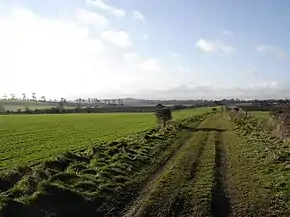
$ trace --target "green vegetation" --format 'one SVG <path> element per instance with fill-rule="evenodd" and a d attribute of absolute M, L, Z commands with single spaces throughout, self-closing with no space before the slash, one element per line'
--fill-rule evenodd
<path fill-rule="evenodd" d="M 140 132 L 155 127 L 156 121 L 152 113 L 112 113 L 108 114 L 98 113 L 96 114 L 71 114 L 49 115 L 12 115 L 0 116 L 0 168 L 7 168 L 16 165 L 36 162 L 58 154 L 68 150 L 79 150 L 104 141 L 112 141 L 118 138 L 126 136 L 130 134 Z M 205 109 L 194 109 L 183 111 L 178 111 L 173 114 L 174 118 L 183 118 L 204 113 L 211 110 L 207 108 Z"/>
<path fill-rule="evenodd" d="M 174 120 L 162 127 L 156 127 L 156 121 L 153 114 L 139 114 L 49 115 L 50 119 L 59 120 L 62 116 L 62 129 L 74 129 L 69 127 L 73 122 L 78 123 L 75 118 L 79 117 L 79 124 L 84 121 L 88 124 L 90 119 L 94 119 L 87 131 L 93 127 L 97 119 L 111 120 L 107 129 L 109 133 L 111 128 L 120 126 L 116 133 L 124 131 L 123 138 L 115 140 L 112 134 L 105 134 L 103 141 L 96 142 L 91 145 L 82 144 L 81 148 L 76 145 L 68 151 L 60 150 L 56 157 L 43 156 L 42 161 L 30 166 L 23 166 L 3 172 L 0 176 L 0 216 L 7 217 L 25 216 L 30 217 L 42 217 L 55 216 L 59 217 L 84 216 L 90 217 L 97 216 L 123 216 L 127 217 L 156 216 L 198 216 L 231 217 L 246 216 L 269 217 L 275 216 L 284 217 L 290 216 L 290 176 L 289 172 L 290 164 L 290 143 L 276 137 L 265 127 L 264 120 L 233 111 L 214 111 L 210 113 L 198 110 L 184 110 L 173 113 Z M 28 118 L 46 117 L 34 115 Z M 42 133 L 47 130 L 43 124 Z M 134 131 L 135 127 L 143 132 Z M 128 136 L 129 132 L 137 132 Z M 102 122 L 97 127 L 104 126 Z M 59 142 L 56 147 L 62 147 Z M 14 150 L 18 155 L 22 154 Z M 86 136 L 81 139 L 86 140 Z"/>
<path fill-rule="evenodd" d="M 142 216 L 265 216 L 289 216 L 290 212 L 289 195 L 290 184 L 289 167 L 290 146 L 262 129 L 252 118 L 246 119 L 233 117 L 231 123 L 226 113 L 217 113 L 203 121 L 197 128 L 187 127 L 192 129 L 193 135 L 166 164 L 165 169 L 161 170 L 156 179 L 156 174 L 152 175 L 153 183 L 144 187 L 137 200 L 125 210 L 125 217 Z"/>
<path fill-rule="evenodd" d="M 250 115 L 258 118 L 265 119 L 269 118 L 270 114 L 270 112 L 268 111 L 252 111 L 248 113 L 250 114 Z"/>
<path fill-rule="evenodd" d="M 261 128 L 259 124 L 254 119 L 248 118 L 231 118 L 237 127 L 235 131 L 236 134 L 227 132 L 227 148 L 230 152 L 229 167 L 229 172 L 231 176 L 233 195 L 237 199 L 234 204 L 236 216 L 289 216 L 290 212 L 290 203 L 289 199 L 290 187 L 289 161 L 290 153 L 290 148 L 289 143 L 283 141 L 277 138 L 265 129 Z"/>
<path fill-rule="evenodd" d="M 4 110 L 16 111 L 19 109 L 23 111 L 27 108 L 31 109 L 29 110 L 42 109 L 46 109 L 56 105 L 52 105 L 54 104 L 48 102 L 44 102 L 29 100 L 0 100 L 0 104 L 6 109 Z"/>
<path fill-rule="evenodd" d="M 0 181 L 0 189 L 2 197 L 1 203 L 0 216 L 18 216 L 19 211 L 24 216 L 84 216 L 88 217 L 93 216 L 103 216 L 109 212 L 116 212 L 126 204 L 130 199 L 130 195 L 137 191 L 139 185 L 146 181 L 148 176 L 161 166 L 170 156 L 179 145 L 178 135 L 182 134 L 184 136 L 184 132 L 179 132 L 179 125 L 173 124 L 169 128 L 157 129 L 152 129 L 136 135 L 113 142 L 106 143 L 102 143 L 82 151 L 76 152 L 69 152 L 35 166 L 29 167 L 20 167 L 15 170 L 4 173 Z M 197 122 L 206 116 L 197 116 L 190 121 Z"/>

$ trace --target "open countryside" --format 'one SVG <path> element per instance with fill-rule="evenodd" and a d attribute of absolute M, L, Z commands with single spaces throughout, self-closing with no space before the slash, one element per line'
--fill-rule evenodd
<path fill-rule="evenodd" d="M 290 217 L 290 0 L 271 1 L 253 0 L 234 1 L 224 0 L 185 0 L 181 1 L 157 0 L 69 0 L 65 1 L 9 0 L 0 0 L 0 217 Z"/>
<path fill-rule="evenodd" d="M 98 113 L 93 114 L 66 114 L 44 115 L 8 115 L 6 116 L 0 115 L 0 169 L 6 168 L 10 166 L 14 166 L 18 164 L 34 162 L 60 153 L 66 150 L 78 150 L 101 142 L 114 140 L 118 138 L 126 136 L 130 134 L 140 132 L 154 127 L 156 122 L 155 117 L 150 113 L 110 113 L 106 114 Z M 188 117 L 192 115 L 199 115 L 212 110 L 209 108 L 201 108 L 197 109 L 177 111 L 173 113 L 174 119 L 180 119 Z"/>
<path fill-rule="evenodd" d="M 23 209 L 24 216 L 128 216 L 254 216 L 289 216 L 289 160 L 290 147 L 288 142 L 277 137 L 267 128 L 267 122 L 275 113 L 261 112 L 258 107 L 245 117 L 244 107 L 231 107 L 220 106 L 173 111 L 173 122 L 161 128 L 156 125 L 156 119 L 152 113 L 66 114 L 44 115 L 0 115 L 1 125 L 1 161 L 2 177 L 0 181 L 3 200 L 0 212 L 1 216 L 17 216 L 17 209 Z"/>

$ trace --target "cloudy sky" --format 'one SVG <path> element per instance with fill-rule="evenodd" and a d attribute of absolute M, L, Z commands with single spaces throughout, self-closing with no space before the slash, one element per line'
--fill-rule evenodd
<path fill-rule="evenodd" d="M 281 98 L 290 97 L 290 46 L 289 39 L 290 13 L 289 15 L 290 1 L 279 0 L 275 1 L 269 0 L 157 0 L 49 0 L 0 0 L 0 96 L 13 93 L 19 96 L 23 93 L 30 94 L 35 91 L 38 96 L 45 95 L 49 98 L 103 97 L 138 97 L 156 99 L 194 99 L 198 98 L 215 99 L 232 97 L 249 98 Z"/>

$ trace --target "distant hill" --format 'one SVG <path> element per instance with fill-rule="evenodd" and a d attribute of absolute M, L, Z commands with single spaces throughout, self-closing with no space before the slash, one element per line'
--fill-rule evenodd
<path fill-rule="evenodd" d="M 55 103 L 45 102 L 36 101 L 30 100 L 0 100 L 0 105 L 2 106 L 7 110 L 15 111 L 19 109 L 23 110 L 27 107 L 32 110 L 37 109 L 41 109 L 50 108 L 56 105 Z"/>
<path fill-rule="evenodd" d="M 154 106 L 158 104 L 161 104 L 169 106 L 178 105 L 185 105 L 189 106 L 193 105 L 198 106 L 204 105 L 202 106 L 212 105 L 214 101 L 190 100 L 149 100 L 145 99 L 125 98 L 121 99 L 121 100 L 124 106 Z M 55 102 L 49 101 L 45 102 L 32 100 L 13 100 L 9 99 L 7 100 L 0 100 L 0 105 L 6 110 L 15 111 L 19 109 L 24 110 L 28 107 L 30 110 L 50 108 L 59 106 L 59 102 Z M 66 108 L 75 108 L 79 105 L 74 101 L 67 101 L 64 106 Z M 100 99 L 101 103 L 97 106 L 100 107 L 104 107 L 111 106 L 107 104 L 109 102 L 105 103 L 105 99 Z M 81 107 L 85 107 L 89 106 L 88 101 L 86 101 L 82 103 Z M 119 101 L 115 98 L 115 103 Z M 112 98 L 110 102 L 114 101 Z"/>

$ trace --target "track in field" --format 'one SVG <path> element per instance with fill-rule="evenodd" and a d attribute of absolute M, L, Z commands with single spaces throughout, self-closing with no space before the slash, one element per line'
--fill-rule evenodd
<path fill-rule="evenodd" d="M 205 146 L 207 143 L 208 133 L 206 133 L 205 136 L 206 139 L 202 141 L 202 142 L 199 146 L 198 148 L 197 155 L 194 162 L 193 162 L 191 167 L 190 176 L 191 180 L 193 180 L 194 181 L 196 176 L 197 176 L 198 171 L 198 167 L 200 163 L 201 157 L 204 151 L 205 147 Z"/>
<path fill-rule="evenodd" d="M 231 212 L 231 207 L 228 187 L 227 174 L 227 155 L 224 146 L 224 144 L 221 133 L 218 133 L 215 138 L 215 162 L 214 179 L 212 197 L 211 209 L 211 213 L 213 217 L 226 217 L 230 216 Z"/>
<path fill-rule="evenodd" d="M 204 132 L 203 138 L 205 138 L 198 144 L 197 151 L 196 155 L 194 159 L 194 160 L 191 165 L 190 176 L 189 176 L 191 184 L 194 185 L 194 183 L 199 171 L 199 166 L 201 162 L 201 158 L 204 152 L 206 146 L 208 142 L 209 134 L 208 132 Z M 186 201 L 182 196 L 177 196 L 170 207 L 168 216 L 166 217 L 177 217 L 182 216 L 183 211 L 184 209 L 184 205 Z M 198 130 L 201 131 L 203 130 Z"/>
<path fill-rule="evenodd" d="M 207 186 L 210 188 L 208 202 L 203 208 L 208 210 L 208 215 L 215 217 L 227 217 L 231 216 L 231 205 L 228 186 L 227 173 L 227 154 L 224 145 L 223 137 L 224 129 L 215 121 L 219 118 L 210 117 L 194 129 L 188 129 L 192 135 L 183 139 L 182 142 L 170 156 L 151 177 L 146 185 L 139 193 L 139 197 L 128 206 L 123 213 L 125 217 L 151 216 L 170 217 L 195 216 L 200 216 L 193 212 L 195 205 L 200 203 L 205 198 L 200 198 L 200 193 L 204 190 L 199 188 L 205 169 L 207 174 L 211 174 L 212 179 Z M 172 171 L 173 182 L 181 184 L 176 188 L 168 187 L 173 191 L 168 192 L 167 189 L 168 185 L 172 185 L 165 174 Z M 196 198 L 194 193 L 193 197 L 195 202 L 187 197 L 187 188 L 192 189 L 197 189 L 198 194 Z M 182 169 L 183 176 L 186 178 L 179 182 L 174 180 L 179 178 L 174 175 L 176 170 Z M 167 197 L 156 197 L 156 195 L 163 195 L 165 190 L 168 194 Z M 160 187 L 160 182 L 165 182 L 166 190 Z M 187 165 L 181 167 L 175 166 L 184 161 Z M 212 162 L 212 167 L 208 167 L 207 162 Z M 190 156 L 187 161 L 182 160 L 187 157 Z M 187 151 L 193 151 L 188 155 Z M 203 172 L 199 170 L 203 167 Z"/>
<path fill-rule="evenodd" d="M 147 195 L 152 189 L 155 183 L 162 175 L 168 168 L 172 161 L 174 161 L 174 160 L 181 150 L 186 144 L 192 135 L 188 133 L 184 138 L 180 140 L 180 144 L 179 145 L 175 150 L 162 164 L 156 171 L 155 173 L 150 176 L 149 180 L 143 189 L 140 191 L 139 196 L 126 210 L 124 216 L 125 217 L 134 217 L 142 205 Z M 182 203 L 182 200 L 178 200 L 175 202 L 177 206 L 183 206 L 179 204 Z"/>

